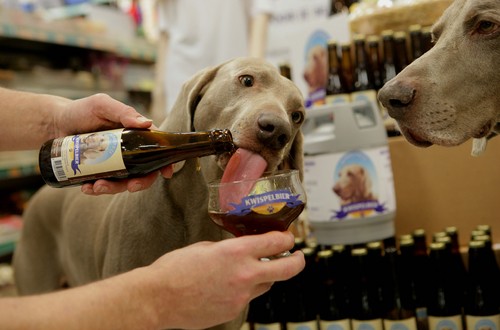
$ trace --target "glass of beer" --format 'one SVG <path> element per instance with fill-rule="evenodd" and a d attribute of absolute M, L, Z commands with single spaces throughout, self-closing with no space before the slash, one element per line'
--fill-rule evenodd
<path fill-rule="evenodd" d="M 208 184 L 209 198 L 208 210 L 210 218 L 220 227 L 236 236 L 260 234 L 272 231 L 286 231 L 290 225 L 302 212 L 306 204 L 306 195 L 305 190 L 301 182 L 298 170 L 284 170 L 271 173 L 266 173 L 258 179 L 226 182 L 215 181 Z M 276 256 L 269 258 L 283 257 L 291 254 L 288 250 Z"/>

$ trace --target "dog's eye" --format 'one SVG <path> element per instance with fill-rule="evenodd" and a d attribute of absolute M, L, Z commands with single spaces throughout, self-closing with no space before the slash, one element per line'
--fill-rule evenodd
<path fill-rule="evenodd" d="M 489 21 L 480 21 L 478 24 L 477 28 L 477 32 L 480 34 L 488 34 L 496 30 L 497 26 L 498 25 L 493 22 Z"/>
<path fill-rule="evenodd" d="M 242 85 L 246 87 L 252 87 L 254 84 L 254 77 L 250 75 L 243 75 L 239 77 L 239 80 Z"/>
<path fill-rule="evenodd" d="M 292 120 L 295 124 L 299 124 L 303 122 L 304 118 L 304 116 L 302 112 L 296 111 L 291 114 L 291 118 Z"/>

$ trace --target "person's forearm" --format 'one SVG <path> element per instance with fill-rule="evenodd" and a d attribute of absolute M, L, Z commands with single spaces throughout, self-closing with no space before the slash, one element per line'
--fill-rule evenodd
<path fill-rule="evenodd" d="M 153 329 L 158 328 L 157 312 L 151 298 L 155 295 L 149 292 L 150 288 L 146 279 L 148 274 L 143 267 L 124 274 L 105 280 L 80 287 L 42 295 L 30 296 L 19 298 L 5 298 L 0 300 L 0 323 L 3 329 L 65 329 L 69 330 L 76 329 Z"/>
<path fill-rule="evenodd" d="M 59 109 L 63 107 L 69 100 L 64 98 L 50 95 L 21 92 L 0 88 L 0 121 L 2 124 L 2 134 L 0 140 L 0 150 L 38 149 L 42 143 L 54 137 L 55 133 L 54 119 Z"/>

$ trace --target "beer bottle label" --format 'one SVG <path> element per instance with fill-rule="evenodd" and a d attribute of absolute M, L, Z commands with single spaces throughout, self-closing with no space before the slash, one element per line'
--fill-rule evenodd
<path fill-rule="evenodd" d="M 357 320 L 353 319 L 352 322 L 352 330 L 382 330 L 383 328 L 383 324 L 382 319 L 362 320 Z"/>
<path fill-rule="evenodd" d="M 319 330 L 350 330 L 350 320 L 348 319 L 344 319 L 342 320 L 328 321 L 320 320 L 319 323 Z"/>
<path fill-rule="evenodd" d="M 54 140 L 51 149 L 51 161 L 54 174 L 58 181 L 65 181 L 83 177 L 87 178 L 96 174 L 103 173 L 115 173 L 116 177 L 127 174 L 121 151 L 121 135 L 124 129 L 116 129 L 107 131 L 76 135 L 59 138 Z"/>
<path fill-rule="evenodd" d="M 254 329 L 257 330 L 281 330 L 281 324 L 279 323 L 273 323 L 267 324 L 255 323 L 254 325 Z"/>
<path fill-rule="evenodd" d="M 317 325 L 316 321 L 308 321 L 304 322 L 287 322 L 287 325 L 286 329 L 289 330 L 317 330 Z"/>
<path fill-rule="evenodd" d="M 394 320 L 384 319 L 384 329 L 387 330 L 417 330 L 417 326 L 416 319 L 413 317 L 410 318 L 401 320 Z"/>
<path fill-rule="evenodd" d="M 429 325 L 429 330 L 462 330 L 462 324 L 461 315 L 454 315 L 456 316 L 442 317 L 430 316 L 428 317 Z"/>
<path fill-rule="evenodd" d="M 500 330 L 500 314 L 490 316 L 476 316 L 466 315 L 466 325 L 468 330 L 479 330 L 483 329 L 494 330 Z"/>

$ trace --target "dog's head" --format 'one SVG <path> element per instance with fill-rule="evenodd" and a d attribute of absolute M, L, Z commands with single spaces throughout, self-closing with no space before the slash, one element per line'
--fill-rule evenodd
<path fill-rule="evenodd" d="M 338 195 L 342 200 L 347 201 L 357 201 L 361 200 L 369 194 L 371 190 L 371 181 L 369 176 L 361 165 L 355 164 L 344 166 L 339 173 L 339 176 L 337 181 L 333 188 L 334 193 Z"/>
<path fill-rule="evenodd" d="M 171 132 L 206 131 L 213 129 L 230 129 L 236 146 L 259 154 L 266 160 L 268 172 L 283 168 L 299 169 L 302 175 L 303 162 L 301 125 L 305 117 L 304 99 L 300 91 L 289 79 L 282 77 L 277 68 L 261 59 L 251 58 L 238 58 L 216 66 L 202 70 L 185 83 L 171 112 L 159 128 Z M 209 181 L 220 177 L 231 155 L 205 157 L 200 160 L 204 176 Z M 183 164 L 177 164 L 178 171 Z"/>
<path fill-rule="evenodd" d="M 458 145 L 471 138 L 482 139 L 489 135 L 500 118 L 500 76 L 499 72 L 500 60 L 500 2 L 496 0 L 455 0 L 433 27 L 432 31 L 434 44 L 433 48 L 408 66 L 380 90 L 379 99 L 391 117 L 397 120 L 402 133 L 408 141 L 417 146 L 427 147 L 433 144 L 448 146 Z"/>

